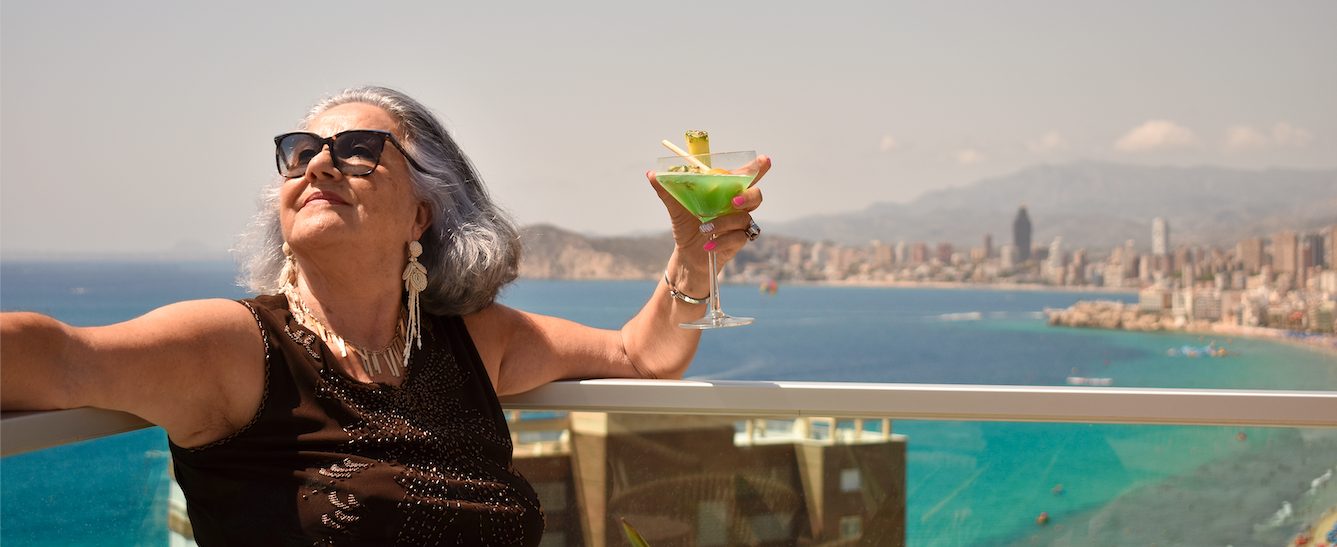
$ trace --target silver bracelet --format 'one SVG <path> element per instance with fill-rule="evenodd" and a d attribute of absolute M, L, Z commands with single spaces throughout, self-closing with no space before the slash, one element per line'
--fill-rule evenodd
<path fill-rule="evenodd" d="M 664 276 L 664 279 L 670 291 L 670 296 L 674 298 L 690 304 L 705 304 L 708 298 L 696 299 L 698 298 L 693 298 L 677 290 L 669 279 L 666 269 Z"/>

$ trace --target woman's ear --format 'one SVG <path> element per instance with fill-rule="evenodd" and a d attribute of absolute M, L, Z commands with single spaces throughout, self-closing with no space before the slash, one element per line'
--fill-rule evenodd
<path fill-rule="evenodd" d="M 419 201 L 415 221 L 413 227 L 413 238 L 415 241 L 421 238 L 423 234 L 430 225 L 433 217 L 430 204 L 426 201 Z"/>

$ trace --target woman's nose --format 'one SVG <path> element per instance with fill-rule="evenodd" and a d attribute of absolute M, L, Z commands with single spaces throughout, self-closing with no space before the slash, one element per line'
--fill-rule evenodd
<path fill-rule="evenodd" d="M 311 177 L 317 179 L 332 179 L 336 180 L 342 177 L 342 174 L 335 165 L 331 147 L 326 144 L 318 154 L 311 158 L 307 166 L 306 174 Z"/>

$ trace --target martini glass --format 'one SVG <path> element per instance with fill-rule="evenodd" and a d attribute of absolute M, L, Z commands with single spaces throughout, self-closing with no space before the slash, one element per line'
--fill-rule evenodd
<path fill-rule="evenodd" d="M 760 166 L 755 151 L 744 151 L 694 155 L 662 157 L 658 159 L 655 175 L 660 185 L 703 223 L 737 211 L 732 207 L 732 199 L 747 189 L 758 174 Z M 705 329 L 746 325 L 754 322 L 754 318 L 732 317 L 721 311 L 717 279 L 717 253 L 710 250 L 710 310 L 701 320 L 679 324 L 682 328 Z"/>

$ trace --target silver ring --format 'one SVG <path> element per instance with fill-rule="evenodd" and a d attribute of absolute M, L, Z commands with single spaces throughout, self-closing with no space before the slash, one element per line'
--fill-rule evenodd
<path fill-rule="evenodd" d="M 750 226 L 744 231 L 749 241 L 755 241 L 761 234 L 761 229 L 755 221 L 751 221 Z"/>

